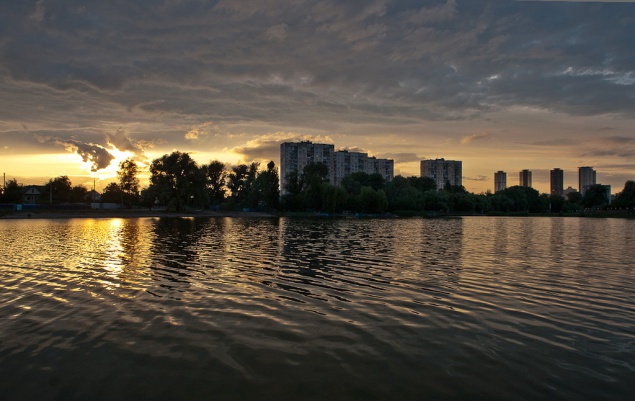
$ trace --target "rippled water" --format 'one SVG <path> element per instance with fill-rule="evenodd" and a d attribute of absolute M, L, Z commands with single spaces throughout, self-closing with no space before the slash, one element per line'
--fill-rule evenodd
<path fill-rule="evenodd" d="M 635 220 L 559 218 L 474 218 L 450 219 L 338 220 L 286 219 L 87 219 L 0 221 L 0 400 L 236 399 L 295 400 L 449 399 L 518 400 L 567 399 L 630 400 L 635 389 L 635 284 L 634 268 Z"/>

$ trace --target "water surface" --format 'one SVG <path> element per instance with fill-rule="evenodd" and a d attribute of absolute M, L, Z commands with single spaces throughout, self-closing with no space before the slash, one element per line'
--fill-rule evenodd
<path fill-rule="evenodd" d="M 473 218 L 368 220 L 207 218 L 203 219 L 87 219 L 0 221 L 0 400 L 234 399 L 316 400 L 333 399 L 368 400 L 403 399 L 496 400 L 613 400 L 630 398 L 635 388 L 635 308 L 633 264 L 635 221 L 614 219 L 477 217 Z"/>

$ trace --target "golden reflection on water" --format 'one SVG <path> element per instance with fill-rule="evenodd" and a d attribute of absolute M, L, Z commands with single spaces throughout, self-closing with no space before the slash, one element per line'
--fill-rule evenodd
<path fill-rule="evenodd" d="M 64 266 L 70 269 L 81 269 L 90 272 L 97 272 L 95 279 L 101 286 L 109 291 L 114 292 L 122 288 L 139 290 L 143 288 L 141 279 L 148 268 L 147 263 L 151 258 L 152 231 L 150 219 L 116 219 L 79 219 L 71 220 L 69 226 L 73 226 L 74 232 L 81 234 L 69 239 L 70 245 L 75 244 L 78 249 L 65 260 Z M 118 292 L 118 296 L 125 297 L 130 296 L 125 292 Z"/>

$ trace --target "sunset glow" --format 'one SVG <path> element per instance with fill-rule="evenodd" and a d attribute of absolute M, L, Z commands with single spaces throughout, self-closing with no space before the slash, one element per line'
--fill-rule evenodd
<path fill-rule="evenodd" d="M 52 176 L 68 175 L 75 184 L 114 180 L 119 163 L 130 156 L 139 163 L 143 179 L 152 160 L 175 150 L 190 153 L 199 165 L 216 159 L 229 164 L 278 161 L 281 142 L 308 140 L 394 160 L 395 174 L 418 175 L 420 160 L 439 158 L 463 161 L 463 185 L 472 192 L 492 191 L 494 171 L 507 171 L 509 185 L 515 185 L 518 170 L 531 169 L 536 190 L 548 192 L 549 170 L 563 168 L 565 186 L 577 187 L 577 167 L 594 166 L 599 183 L 610 184 L 615 192 L 635 176 L 634 49 L 635 22 L 624 17 L 635 13 L 635 3 L 628 1 L 478 1 L 454 0 L 407 3 L 381 0 L 362 5 L 337 2 L 227 2 L 205 3 L 186 1 L 174 4 L 121 6 L 89 1 L 79 8 L 70 3 L 31 0 L 17 7 L 1 4 L 0 77 L 0 171 L 24 183 L 42 183 Z M 130 22 L 131 10 L 138 19 Z"/>

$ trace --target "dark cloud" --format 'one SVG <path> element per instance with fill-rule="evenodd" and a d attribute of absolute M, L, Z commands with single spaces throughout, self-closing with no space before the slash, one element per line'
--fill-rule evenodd
<path fill-rule="evenodd" d="M 342 2 L 337 0 L 291 2 L 282 0 L 246 1 L 152 0 L 137 2 L 118 0 L 0 1 L 0 126 L 6 147 L 21 147 L 24 139 L 15 134 L 24 126 L 31 132 L 66 138 L 62 133 L 73 133 L 79 151 L 81 143 L 133 152 L 139 159 L 150 146 L 160 150 L 234 149 L 247 160 L 275 158 L 277 138 L 263 139 L 261 135 L 279 132 L 295 132 L 356 137 L 360 143 L 346 142 L 384 158 L 392 150 L 395 162 L 412 163 L 418 160 L 417 151 L 438 154 L 437 145 L 422 138 L 449 138 L 452 145 L 486 139 L 485 131 L 497 140 L 544 146 L 582 146 L 575 129 L 550 135 L 558 139 L 545 141 L 546 133 L 516 137 L 514 122 L 489 131 L 509 110 L 540 110 L 567 121 L 589 117 L 616 117 L 596 124 L 615 129 L 616 137 L 629 137 L 619 126 L 635 117 L 635 21 L 633 4 L 618 3 L 434 0 L 412 2 L 380 0 Z M 622 143 L 624 149 L 608 144 L 575 152 L 593 157 L 630 157 L 632 150 L 628 142 Z M 403 143 L 383 143 L 386 131 L 407 137 Z M 230 136 L 240 134 L 250 136 L 240 140 Z M 372 128 L 362 136 L 360 126 Z M 453 127 L 439 133 L 435 128 Z"/>
<path fill-rule="evenodd" d="M 124 152 L 126 151 L 131 152 L 141 161 L 146 161 L 147 159 L 144 153 L 143 148 L 140 144 L 134 142 L 127 136 L 122 128 L 120 128 L 114 133 L 106 133 L 106 137 L 107 143 L 120 151 Z"/>
<path fill-rule="evenodd" d="M 130 3 L 119 0 L 86 2 L 68 1 L 24 1 L 20 7 L 0 6 L 5 35 L 0 45 L 0 60 L 11 79 L 42 84 L 65 94 L 82 93 L 128 107 L 139 107 L 148 112 L 181 112 L 188 115 L 215 115 L 222 119 L 303 122 L 310 116 L 342 120 L 370 118 L 386 122 L 395 117 L 410 119 L 456 120 L 515 105 L 534 105 L 573 114 L 622 113 L 632 115 L 634 81 L 632 48 L 635 22 L 622 16 L 628 5 L 576 8 L 575 13 L 555 4 L 536 6 L 525 3 L 449 1 L 424 1 L 417 4 L 383 1 L 364 2 L 312 1 L 295 4 L 281 1 L 208 3 L 196 1 Z"/>
<path fill-rule="evenodd" d="M 234 148 L 233 151 L 238 154 L 242 155 L 243 160 L 247 162 L 263 160 L 279 160 L 280 146 L 281 142 L 277 141 L 261 141 L 256 145 Z"/>
<path fill-rule="evenodd" d="M 73 139 L 64 139 L 51 136 L 40 135 L 36 134 L 35 139 L 41 143 L 50 143 L 62 147 L 69 152 L 76 153 L 81 156 L 83 161 L 91 164 L 91 171 L 94 172 L 108 167 L 115 158 L 107 149 L 99 145 L 90 143 L 86 143 Z"/>

